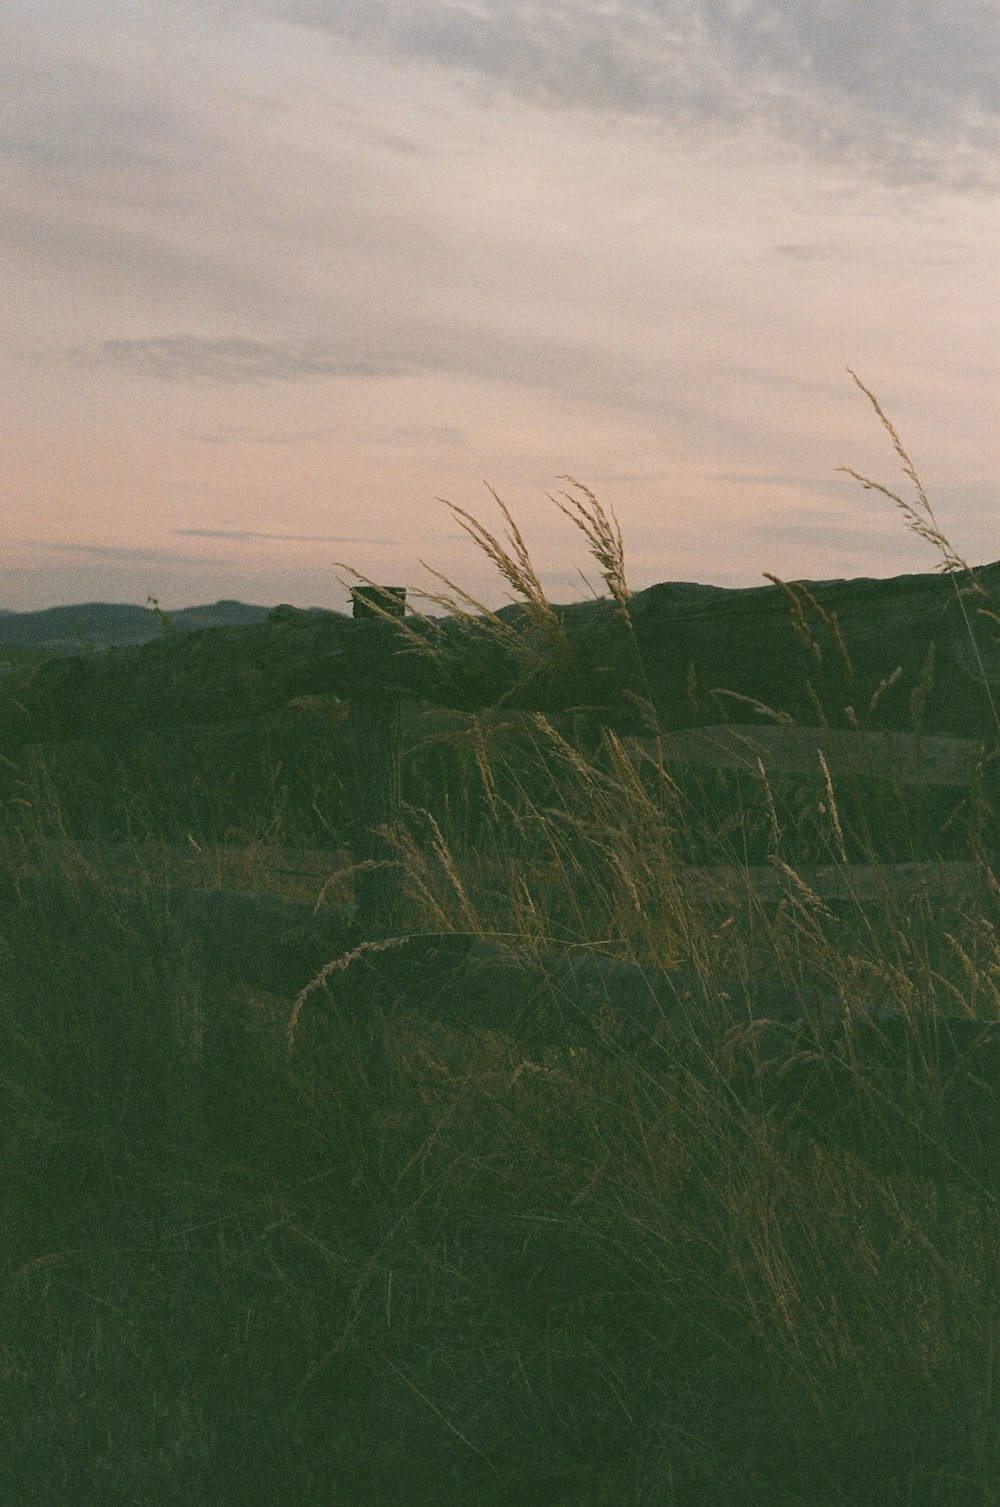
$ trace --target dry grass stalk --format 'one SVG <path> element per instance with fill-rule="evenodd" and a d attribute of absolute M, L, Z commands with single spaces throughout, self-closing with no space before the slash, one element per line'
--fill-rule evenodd
<path fill-rule="evenodd" d="M 894 426 L 885 413 L 876 397 L 851 368 L 848 373 L 856 385 L 868 399 L 887 434 L 902 465 L 903 472 L 913 485 L 916 493 L 916 501 L 907 500 L 889 488 L 845 466 L 836 468 L 860 483 L 865 490 L 874 490 L 887 498 L 900 510 L 909 529 L 936 549 L 941 557 L 939 569 L 950 574 L 960 571 L 972 573 L 969 565 L 954 549 L 940 527 L 929 499 L 913 463 Z"/>
<path fill-rule="evenodd" d="M 623 539 L 617 517 L 612 506 L 609 516 L 595 494 L 587 487 L 569 475 L 559 478 L 569 483 L 579 495 L 564 492 L 556 496 L 549 494 L 550 499 L 584 534 L 592 555 L 601 568 L 602 576 L 612 597 L 623 612 L 632 594 L 626 578 Z"/>
<path fill-rule="evenodd" d="M 301 1011 L 310 996 L 325 985 L 334 973 L 344 970 L 363 957 L 397 948 L 406 942 L 405 936 L 375 941 L 364 941 L 340 957 L 329 962 L 300 990 L 293 1003 L 286 1029 L 288 1051 L 293 1049 L 296 1030 Z"/>
<path fill-rule="evenodd" d="M 494 565 L 499 573 L 525 605 L 533 621 L 551 635 L 561 638 L 562 629 L 533 566 L 525 541 L 506 504 L 492 487 L 487 487 L 507 523 L 507 547 L 467 510 L 451 502 L 444 502 L 461 526 Z"/>
<path fill-rule="evenodd" d="M 940 557 L 938 569 L 954 578 L 956 595 L 990 705 L 994 723 L 1000 734 L 1000 714 L 994 701 L 989 679 L 966 605 L 967 594 L 977 596 L 989 603 L 990 597 L 976 577 L 974 570 L 954 548 L 941 528 L 917 471 L 896 430 L 875 396 L 850 367 L 849 374 L 862 393 L 867 397 L 901 462 L 903 472 L 915 489 L 915 501 L 906 499 L 892 489 L 845 466 L 837 468 L 858 482 L 864 489 L 878 492 L 894 504 L 901 512 L 907 527 L 936 550 Z M 994 607 L 980 606 L 979 615 L 996 621 L 998 616 Z M 964 587 L 958 584 L 959 573 L 967 577 Z"/>

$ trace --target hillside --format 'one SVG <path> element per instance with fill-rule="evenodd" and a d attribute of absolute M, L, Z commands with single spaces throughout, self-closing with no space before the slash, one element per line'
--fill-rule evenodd
<path fill-rule="evenodd" d="M 7 649 L 38 654 L 64 656 L 100 649 L 141 644 L 158 637 L 165 631 L 189 632 L 215 626 L 248 626 L 264 621 L 269 609 L 224 599 L 214 604 L 185 608 L 165 615 L 170 628 L 153 608 L 126 604 L 88 603 L 23 612 L 0 609 L 0 661 Z"/>
<path fill-rule="evenodd" d="M 331 612 L 219 604 L 222 611 L 256 615 L 207 627 L 212 608 L 177 613 L 170 628 L 145 624 L 146 636 L 93 653 L 48 654 L 23 683 L 21 673 L 6 676 L 17 694 L 0 699 L 0 735 L 7 750 L 27 741 L 246 719 L 272 713 L 296 697 L 334 695 L 346 701 L 379 687 L 442 707 L 473 709 L 496 706 L 549 713 L 585 709 L 620 726 L 643 720 L 639 706 L 655 706 L 663 727 L 674 730 L 742 719 L 850 726 L 876 709 L 880 727 L 929 733 L 980 739 L 995 723 L 995 687 L 1000 679 L 992 603 L 1000 599 L 1000 561 L 961 581 L 939 573 L 734 589 L 662 582 L 631 597 L 626 617 L 610 599 L 552 607 L 543 621 L 519 604 L 490 618 L 409 618 L 394 629 Z M 95 613 L 144 612 L 134 608 L 96 608 Z M 0 622 L 0 662 L 3 642 L 12 620 Z M 10 647 L 11 660 L 28 652 Z"/>

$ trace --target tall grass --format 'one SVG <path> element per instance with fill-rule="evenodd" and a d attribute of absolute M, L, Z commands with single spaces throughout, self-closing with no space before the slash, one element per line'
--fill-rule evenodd
<path fill-rule="evenodd" d="M 940 1023 L 965 1007 L 995 1018 L 1000 967 L 986 814 L 965 827 L 984 859 L 976 901 L 900 903 L 890 887 L 864 907 L 824 903 L 799 870 L 804 850 L 836 862 L 874 852 L 872 826 L 927 819 L 891 792 L 878 812 L 822 774 L 804 789 L 752 770 L 681 778 L 657 753 L 653 705 L 640 709 L 651 739 L 638 752 L 624 735 L 506 713 L 414 716 L 406 741 L 407 814 L 397 838 L 413 930 L 513 943 L 541 959 L 569 947 L 734 979 L 766 979 L 899 1006 L 909 1034 L 852 1026 L 804 1037 L 696 1016 L 642 1054 L 573 1049 L 434 1024 L 418 1007 L 358 1017 L 351 967 L 332 970 L 302 1007 L 288 1052 L 289 1000 L 187 972 L 137 815 L 128 895 L 91 845 L 101 822 L 67 824 L 52 764 L 26 762 L 3 814 L 4 889 L 0 949 L 5 1324 L 0 1355 L 10 1444 L 0 1461 L 0 1488 L 11 1503 L 123 1503 L 524 1504 L 966 1504 L 998 1500 L 998 1253 L 992 1056 L 976 1059 L 982 1092 L 957 1119 L 951 1089 L 962 1074 Z M 276 839 L 313 840 L 295 813 L 315 796 L 308 784 L 247 824 L 193 830 L 196 847 L 244 846 L 238 884 L 288 884 L 268 863 Z M 560 630 L 512 517 L 506 541 L 465 513 L 467 526 L 554 644 Z M 630 611 L 619 529 L 592 494 L 576 487 L 558 501 L 584 535 L 620 612 Z M 746 892 L 721 899 L 690 883 L 690 866 L 744 870 L 750 857 L 788 868 L 788 898 L 775 907 Z M 203 1030 L 197 1107 L 176 1026 L 178 991 L 196 986 Z M 346 832 L 330 831 L 331 871 Z"/>

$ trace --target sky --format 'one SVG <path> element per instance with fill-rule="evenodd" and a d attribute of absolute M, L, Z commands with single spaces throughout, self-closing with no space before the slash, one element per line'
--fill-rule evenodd
<path fill-rule="evenodd" d="M 604 590 L 582 537 L 549 500 L 576 477 L 618 514 L 632 588 L 674 579 L 732 585 L 932 570 L 938 560 L 885 499 L 856 485 L 839 466 L 906 489 L 898 458 L 849 368 L 879 397 L 912 457 L 946 535 L 972 565 L 1000 558 L 995 509 L 1000 399 L 1000 9 L 986 0 L 539 0 L 6 0 L 0 24 L 0 339 L 4 360 L 0 608 L 19 610 L 96 600 L 183 606 L 223 599 L 343 607 L 345 566 L 379 582 L 433 590 L 436 570 L 494 606 L 507 591 L 445 504 L 502 527 L 489 486 L 510 506 L 554 601 Z"/>

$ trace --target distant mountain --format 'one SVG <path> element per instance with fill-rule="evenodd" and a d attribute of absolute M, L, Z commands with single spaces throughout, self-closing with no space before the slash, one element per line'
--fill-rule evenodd
<path fill-rule="evenodd" d="M 0 661 L 5 649 L 60 656 L 113 647 L 140 644 L 170 631 L 189 632 L 216 626 L 249 626 L 266 620 L 270 609 L 225 599 L 212 605 L 192 607 L 160 615 L 152 608 L 118 604 L 91 603 L 26 612 L 14 612 L 0 608 Z"/>

